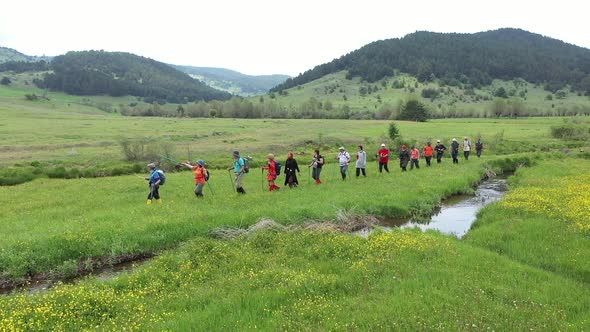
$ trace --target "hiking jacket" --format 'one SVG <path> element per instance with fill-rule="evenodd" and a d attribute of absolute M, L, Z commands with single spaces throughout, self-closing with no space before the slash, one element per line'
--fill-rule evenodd
<path fill-rule="evenodd" d="M 378 151 L 379 162 L 382 163 L 387 163 L 389 160 L 389 155 L 390 151 L 388 149 L 384 148 L 383 148 Z"/>
<path fill-rule="evenodd" d="M 424 147 L 424 156 L 427 157 L 432 157 L 433 155 L 434 150 L 432 146 L 428 146 L 428 145 Z"/>
<path fill-rule="evenodd" d="M 366 159 L 367 161 L 366 155 L 366 151 L 362 150 L 359 150 L 357 153 L 356 168 L 366 168 Z"/>

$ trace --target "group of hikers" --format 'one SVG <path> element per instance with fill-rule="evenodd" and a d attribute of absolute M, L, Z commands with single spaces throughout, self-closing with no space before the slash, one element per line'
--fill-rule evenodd
<path fill-rule="evenodd" d="M 447 147 L 439 139 L 434 147 L 429 141 L 421 150 L 414 145 L 408 148 L 404 143 L 398 153 L 401 172 L 405 172 L 409 162 L 411 170 L 420 168 L 420 158 L 424 157 L 427 167 L 431 166 L 432 158 L 436 157 L 437 163 L 441 163 Z M 261 167 L 262 172 L 266 171 L 269 191 L 273 191 L 281 189 L 276 182 L 283 166 L 285 176 L 284 185 L 293 188 L 299 185 L 297 175 L 300 171 L 299 166 L 293 152 L 289 152 L 284 165 L 275 160 L 274 154 L 268 154 L 266 164 Z M 249 162 L 251 158 L 241 156 L 239 151 L 233 151 L 233 166 L 228 168 L 228 172 L 234 172 L 232 177 L 230 173 L 230 180 L 237 193 L 246 194 L 243 183 L 246 174 L 250 172 Z M 194 191 L 197 198 L 204 198 L 203 189 L 209 178 L 209 173 L 203 160 L 198 160 L 194 166 L 188 161 L 180 163 L 177 166 L 190 168 L 194 173 L 196 187 Z M 165 183 L 165 174 L 151 162 L 148 166 L 150 177 L 144 178 L 149 181 L 150 192 L 148 196 L 147 204 L 151 204 L 153 199 L 161 203 L 159 187 Z M 462 146 L 455 137 L 451 140 L 450 150 L 453 164 L 459 164 L 459 152 L 462 148 L 464 160 L 468 160 L 472 149 L 471 141 L 465 136 Z M 320 153 L 319 149 L 315 149 L 311 163 L 307 165 L 311 170 L 311 176 L 317 185 L 322 183 L 320 177 L 323 168 L 326 164 L 326 159 Z M 342 179 L 346 181 L 349 165 L 352 160 L 351 156 L 344 147 L 340 147 L 339 152 L 335 158 L 338 162 Z M 383 143 L 375 156 L 378 161 L 378 169 L 380 174 L 384 170 L 389 174 L 389 163 L 391 151 Z M 367 154 L 363 146 L 359 144 L 356 156 L 356 177 L 360 177 L 361 173 L 366 178 Z M 479 138 L 475 145 L 475 151 L 478 158 L 482 156 L 483 144 Z"/>

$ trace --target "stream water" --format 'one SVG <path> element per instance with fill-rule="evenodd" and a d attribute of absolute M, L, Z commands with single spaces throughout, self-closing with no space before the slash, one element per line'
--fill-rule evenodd
<path fill-rule="evenodd" d="M 412 228 L 419 228 L 423 230 L 437 230 L 445 234 L 453 235 L 459 238 L 463 237 L 470 229 L 472 224 L 475 222 L 477 214 L 481 208 L 502 198 L 507 190 L 507 178 L 496 177 L 484 181 L 477 187 L 474 195 L 461 195 L 450 198 L 443 201 L 441 206 L 435 210 L 431 218 L 427 220 L 401 219 L 380 219 L 380 223 L 376 227 L 386 231 L 398 227 L 403 229 Z M 370 229 L 364 229 L 358 233 L 363 236 L 367 236 L 374 230 Z"/>

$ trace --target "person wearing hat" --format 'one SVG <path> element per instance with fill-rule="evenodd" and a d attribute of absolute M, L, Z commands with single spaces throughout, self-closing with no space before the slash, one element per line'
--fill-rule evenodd
<path fill-rule="evenodd" d="M 357 178 L 360 176 L 361 170 L 363 175 L 365 178 L 366 176 L 366 170 L 367 158 L 366 151 L 364 151 L 363 147 L 364 146 L 360 145 L 358 147 L 359 149 L 356 156 L 356 176 Z"/>
<path fill-rule="evenodd" d="M 468 160 L 470 154 L 471 148 L 471 144 L 468 138 L 469 137 L 464 137 L 463 146 L 464 156 L 465 160 Z"/>
<path fill-rule="evenodd" d="M 161 181 L 160 173 L 158 172 L 155 164 L 150 162 L 147 166 L 150 172 L 150 177 L 144 179 L 149 182 L 150 192 L 147 198 L 147 205 L 151 205 L 154 198 L 158 203 L 162 203 L 159 192 L 159 188 Z"/>
<path fill-rule="evenodd" d="M 349 153 L 345 151 L 345 148 L 341 146 L 339 149 L 339 153 L 336 158 L 339 162 L 341 175 L 342 176 L 342 180 L 345 180 L 349 163 L 351 158 Z"/>
<path fill-rule="evenodd" d="M 423 148 L 424 156 L 426 161 L 427 167 L 430 167 L 431 165 L 431 160 L 434 153 L 434 149 L 431 145 L 431 142 L 427 142 L 427 145 Z"/>
<path fill-rule="evenodd" d="M 401 150 L 399 153 L 400 165 L 401 170 L 402 168 L 402 172 L 408 171 L 407 170 L 407 165 L 410 160 L 410 154 L 408 150 L 406 145 L 402 145 Z"/>
<path fill-rule="evenodd" d="M 451 148 L 451 153 L 453 161 L 453 164 L 458 164 L 459 162 L 458 158 L 459 148 L 459 143 L 458 143 L 456 138 L 454 138 L 452 139 Z"/>
<path fill-rule="evenodd" d="M 443 155 L 447 148 L 446 147 L 444 144 L 442 144 L 440 140 L 437 140 L 437 144 L 435 147 L 437 163 L 441 163 Z"/>
<path fill-rule="evenodd" d="M 233 170 L 235 174 L 235 181 L 236 191 L 239 193 L 244 194 L 246 193 L 242 185 L 245 176 L 246 170 L 246 161 L 240 155 L 239 151 L 234 151 L 233 154 L 234 163 L 233 167 L 228 168 L 228 172 L 229 171 Z"/>
<path fill-rule="evenodd" d="M 267 166 L 263 167 L 262 168 L 268 172 L 267 180 L 269 185 L 269 191 L 279 190 L 280 188 L 275 183 L 275 181 L 277 177 L 277 165 L 274 159 L 275 158 L 273 154 L 272 153 L 267 155 L 268 161 L 268 162 Z"/>
<path fill-rule="evenodd" d="M 389 155 L 390 151 L 386 147 L 386 145 L 382 143 L 379 150 L 377 155 L 375 156 L 379 158 L 379 171 L 381 174 L 384 168 L 387 173 L 389 173 L 388 166 L 389 159 Z"/>
<path fill-rule="evenodd" d="M 203 189 L 207 181 L 208 175 L 208 171 L 205 167 L 205 162 L 202 160 L 198 160 L 194 166 L 188 161 L 180 164 L 184 166 L 193 170 L 194 174 L 196 187 L 194 192 L 198 199 L 204 197 L 203 193 Z"/>

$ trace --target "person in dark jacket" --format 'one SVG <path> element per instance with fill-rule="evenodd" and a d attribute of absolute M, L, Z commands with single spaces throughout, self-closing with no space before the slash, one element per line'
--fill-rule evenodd
<path fill-rule="evenodd" d="M 312 173 L 312 177 L 318 185 L 321 184 L 320 176 L 322 168 L 325 162 L 324 158 L 320 153 L 319 149 L 316 149 L 313 158 L 312 163 L 307 167 L 313 167 Z"/>
<path fill-rule="evenodd" d="M 442 161 L 443 155 L 447 148 L 444 144 L 442 144 L 440 140 L 437 140 L 437 144 L 435 147 L 437 163 L 441 163 Z"/>
<path fill-rule="evenodd" d="M 483 143 L 482 143 L 480 138 L 478 138 L 478 139 L 475 146 L 476 150 L 477 157 L 480 158 L 482 153 L 483 147 Z"/>
<path fill-rule="evenodd" d="M 399 154 L 400 163 L 400 167 L 402 170 L 403 171 L 407 171 L 407 165 L 410 160 L 410 154 L 408 150 L 406 145 L 402 145 L 401 150 Z"/>
<path fill-rule="evenodd" d="M 293 152 L 289 152 L 287 160 L 285 162 L 284 170 L 285 176 L 285 180 L 284 185 L 287 186 L 287 185 L 291 188 L 298 186 L 298 182 L 297 175 L 300 171 L 296 159 L 294 159 L 294 155 Z"/>
<path fill-rule="evenodd" d="M 453 161 L 453 164 L 458 164 L 459 162 L 458 158 L 459 148 L 459 143 L 458 143 L 456 138 L 454 138 L 452 139 L 451 148 L 451 153 Z"/>

